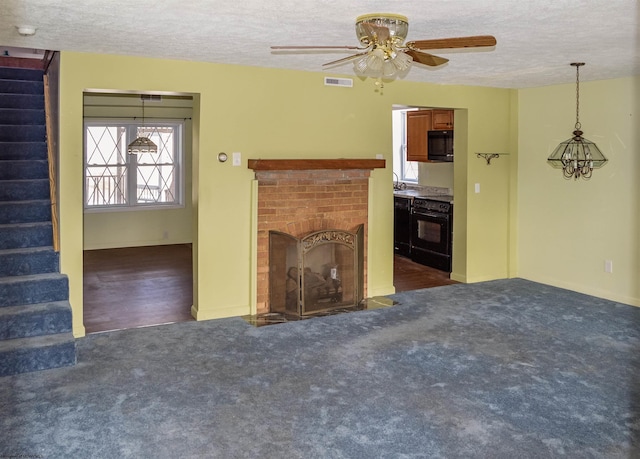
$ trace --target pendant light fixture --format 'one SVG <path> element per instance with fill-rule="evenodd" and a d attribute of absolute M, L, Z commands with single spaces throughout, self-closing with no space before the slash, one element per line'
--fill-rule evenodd
<path fill-rule="evenodd" d="M 553 168 L 563 168 L 563 176 L 567 179 L 573 178 L 577 180 L 580 177 L 587 180 L 591 177 L 594 168 L 599 168 L 605 165 L 608 160 L 599 149 L 596 144 L 582 137 L 583 133 L 579 119 L 579 69 L 585 63 L 571 63 L 570 65 L 576 67 L 576 122 L 573 137 L 559 144 L 547 160 Z"/>
<path fill-rule="evenodd" d="M 142 154 L 147 153 L 156 154 L 158 151 L 157 145 L 148 137 L 143 135 L 138 137 L 128 145 L 127 153 L 132 154 Z M 144 96 L 141 96 L 142 106 L 142 126 L 143 130 L 145 125 L 144 118 Z"/>

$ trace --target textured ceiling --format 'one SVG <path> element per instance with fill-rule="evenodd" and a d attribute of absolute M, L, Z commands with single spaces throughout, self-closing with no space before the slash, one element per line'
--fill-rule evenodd
<path fill-rule="evenodd" d="M 405 79 L 443 84 L 459 84 L 509 88 L 534 87 L 575 81 L 575 71 L 570 62 L 581 61 L 588 64 L 579 71 L 581 81 L 617 78 L 640 74 L 640 32 L 638 28 L 640 9 L 638 0 L 412 0 L 359 0 L 339 1 L 317 0 L 180 0 L 3 0 L 0 21 L 0 46 L 132 55 L 312 71 L 324 71 L 328 75 L 353 75 L 352 64 L 348 63 L 330 70 L 323 70 L 323 63 L 348 55 L 343 52 L 321 53 L 273 53 L 269 45 L 358 45 L 354 30 L 355 18 L 361 14 L 380 12 L 403 14 L 409 18 L 409 40 L 475 35 L 495 35 L 498 46 L 489 50 L 433 52 L 451 60 L 442 67 L 431 68 L 415 64 Z M 37 28 L 36 36 L 24 37 L 17 33 L 16 26 L 27 25 Z"/>

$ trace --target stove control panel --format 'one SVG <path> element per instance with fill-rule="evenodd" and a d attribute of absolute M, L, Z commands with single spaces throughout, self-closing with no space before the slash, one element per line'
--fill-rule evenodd
<path fill-rule="evenodd" d="M 444 213 L 450 213 L 452 207 L 450 203 L 439 201 L 420 198 L 415 198 L 413 202 L 413 209 L 420 211 L 420 210 Z"/>

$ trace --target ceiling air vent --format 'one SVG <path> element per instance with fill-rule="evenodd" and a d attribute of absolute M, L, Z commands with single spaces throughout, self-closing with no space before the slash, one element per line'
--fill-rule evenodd
<path fill-rule="evenodd" d="M 351 79 L 345 78 L 325 77 L 324 82 L 326 86 L 332 86 L 349 87 L 353 87 L 353 80 Z"/>

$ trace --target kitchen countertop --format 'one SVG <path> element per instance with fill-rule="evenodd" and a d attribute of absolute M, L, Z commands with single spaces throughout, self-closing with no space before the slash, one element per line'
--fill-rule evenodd
<path fill-rule="evenodd" d="M 396 196 L 410 198 L 417 197 L 424 193 L 421 193 L 420 191 L 408 189 L 405 189 L 401 190 L 394 190 L 394 196 Z"/>

